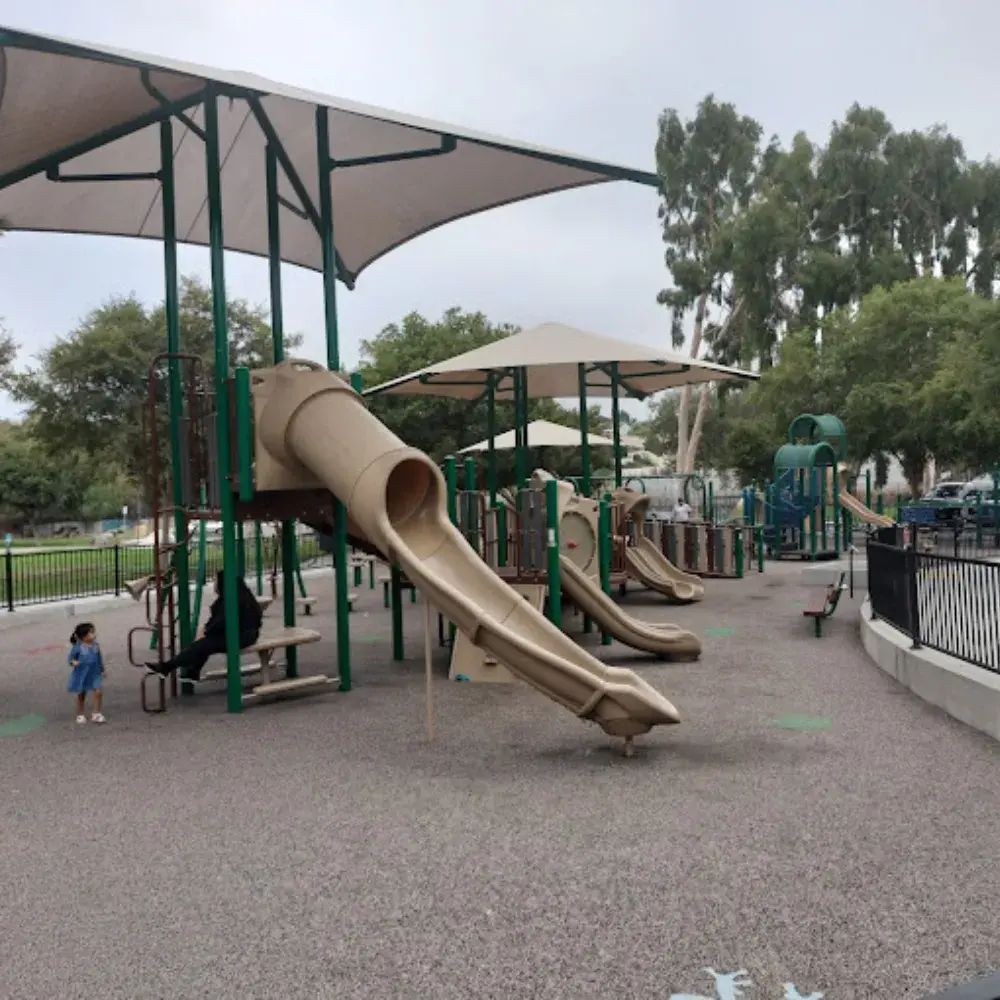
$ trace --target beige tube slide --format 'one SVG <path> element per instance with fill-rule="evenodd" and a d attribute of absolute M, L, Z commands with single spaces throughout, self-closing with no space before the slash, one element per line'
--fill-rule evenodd
<path fill-rule="evenodd" d="M 274 381 L 257 421 L 257 441 L 272 461 L 288 470 L 290 479 L 310 472 L 344 503 L 360 529 L 388 557 L 397 563 L 431 603 L 472 641 L 508 667 L 513 674 L 581 718 L 594 721 L 611 735 L 629 738 L 649 731 L 655 725 L 680 722 L 675 705 L 631 671 L 607 666 L 584 651 L 534 609 L 483 562 L 448 518 L 444 478 L 428 456 L 407 446 L 368 411 L 361 397 L 336 375 L 321 370 L 301 370 L 301 362 L 287 362 L 270 369 L 253 373 L 255 382 Z"/>
<path fill-rule="evenodd" d="M 701 651 L 700 640 L 692 633 L 671 624 L 656 624 L 641 621 L 627 614 L 601 590 L 598 582 L 583 572 L 569 559 L 562 557 L 560 561 L 562 588 L 584 613 L 593 619 L 600 629 L 624 644 L 638 650 L 648 652 L 664 659 L 696 660 Z"/>

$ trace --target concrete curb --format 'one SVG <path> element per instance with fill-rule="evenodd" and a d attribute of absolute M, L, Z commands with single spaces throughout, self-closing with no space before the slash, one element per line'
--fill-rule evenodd
<path fill-rule="evenodd" d="M 880 620 L 871 620 L 870 598 L 866 598 L 861 609 L 860 626 L 863 645 L 869 657 L 884 671 L 925 701 L 940 708 L 959 721 L 1000 740 L 1000 675 L 927 648 L 913 649 L 909 638 Z"/>

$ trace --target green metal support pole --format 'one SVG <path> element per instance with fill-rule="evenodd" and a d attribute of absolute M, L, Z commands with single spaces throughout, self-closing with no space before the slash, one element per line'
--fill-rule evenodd
<path fill-rule="evenodd" d="M 285 359 L 283 335 L 283 306 L 281 264 L 280 221 L 280 203 L 278 199 L 278 160 L 273 147 L 269 144 L 266 150 L 266 182 L 268 229 L 268 248 L 272 338 L 274 360 L 277 365 Z M 296 557 L 295 548 L 295 522 L 292 518 L 280 521 L 283 622 L 286 627 L 294 627 L 296 623 L 295 578 Z M 285 652 L 286 676 L 293 679 L 298 676 L 297 647 L 289 647 Z"/>
<path fill-rule="evenodd" d="M 331 173 L 334 166 L 330 156 L 329 129 L 329 108 L 316 107 L 316 128 L 319 207 L 321 230 L 327 359 L 328 369 L 337 373 L 340 369 L 339 336 L 336 295 L 337 270 L 331 185 Z M 335 565 L 338 668 L 341 692 L 349 691 L 351 687 L 346 511 L 340 499 L 335 497 L 333 502 L 334 514 L 334 557 Z"/>
<path fill-rule="evenodd" d="M 880 490 L 877 495 L 876 500 L 876 512 L 881 515 L 884 515 L 884 499 L 882 491 Z"/>
<path fill-rule="evenodd" d="M 236 415 L 237 424 L 236 428 L 239 484 L 239 499 L 244 502 L 252 501 L 254 495 L 253 482 L 253 452 L 254 448 L 252 414 L 252 402 L 250 372 L 247 367 L 238 367 L 235 371 Z"/>
<path fill-rule="evenodd" d="M 612 362 L 611 367 L 611 387 L 613 438 L 615 487 L 619 489 L 622 485 L 622 462 L 620 416 L 620 389 L 619 366 L 617 362 Z"/>
<path fill-rule="evenodd" d="M 172 356 L 181 352 L 180 340 L 174 160 L 172 121 L 168 119 L 160 124 L 161 184 L 167 350 Z M 183 483 L 179 472 L 183 459 L 181 443 L 181 424 L 183 413 L 183 395 L 180 358 L 173 357 L 168 360 L 169 410 L 172 494 L 175 540 L 180 543 L 187 534 L 187 521 L 184 506 Z M 193 638 L 196 625 L 191 616 L 189 563 L 188 546 L 181 545 L 174 551 L 174 564 L 177 581 L 177 607 L 181 647 L 189 645 Z M 193 684 L 181 683 L 185 693 L 193 693 Z"/>
<path fill-rule="evenodd" d="M 758 572 L 763 573 L 765 560 L 764 533 L 764 528 L 763 525 L 756 527 L 757 539 L 756 537 L 757 547 L 757 556 Z"/>
<path fill-rule="evenodd" d="M 496 505 L 497 485 L 497 475 L 495 441 L 496 427 L 495 376 L 491 372 L 487 377 L 487 429 L 488 445 L 487 464 L 489 503 L 491 508 Z"/>
<path fill-rule="evenodd" d="M 447 507 L 448 515 L 451 523 L 457 527 L 459 522 L 457 506 L 457 473 L 456 460 L 454 456 L 450 455 L 445 458 L 444 476 L 446 481 Z M 455 625 L 450 623 L 449 630 L 450 639 L 453 645 L 455 637 Z M 400 628 L 402 628 L 401 619 L 400 620 Z"/>
<path fill-rule="evenodd" d="M 466 529 L 465 533 L 466 539 L 472 547 L 479 551 L 478 538 L 478 514 L 479 508 L 475 498 L 476 484 L 476 477 L 475 458 L 467 457 L 464 462 L 464 488 L 466 508 Z"/>
<path fill-rule="evenodd" d="M 558 482 L 553 479 L 547 481 L 545 485 L 547 540 L 547 574 L 549 619 L 557 627 L 562 628 L 561 607 L 562 601 L 561 590 L 558 494 Z"/>
<path fill-rule="evenodd" d="M 587 389 L 587 368 L 585 364 L 578 364 L 578 382 L 580 417 L 581 451 L 581 474 L 584 496 L 590 497 L 591 487 L 591 472 L 589 434 L 589 419 Z"/>
<path fill-rule="evenodd" d="M 229 398 L 229 351 L 224 260 L 223 212 L 221 185 L 221 165 L 217 97 L 215 88 L 210 85 L 207 89 L 204 110 L 207 186 L 207 197 L 214 339 L 214 367 L 217 414 L 217 452 L 219 459 L 224 579 L 223 595 L 226 629 L 227 708 L 230 713 L 242 713 L 242 682 L 239 639 L 239 614 L 234 501 L 231 476 L 228 465 L 231 452 L 231 436 Z"/>
<path fill-rule="evenodd" d="M 598 544 L 600 582 L 602 591 L 609 596 L 611 591 L 610 579 L 612 542 L 611 533 L 611 520 L 610 513 L 611 495 L 606 493 L 600 500 L 599 515 L 599 535 Z M 612 644 L 613 639 L 610 633 L 602 631 L 602 645 L 608 646 Z"/>
<path fill-rule="evenodd" d="M 744 575 L 744 564 L 743 535 L 741 527 L 737 526 L 733 528 L 734 550 L 735 572 L 738 579 L 742 579 Z"/>
<path fill-rule="evenodd" d="M 866 470 L 865 479 L 865 505 L 871 510 L 871 471 L 870 470 Z"/>
<path fill-rule="evenodd" d="M 262 528 L 260 520 L 254 522 L 255 556 L 256 586 L 256 592 L 258 596 L 263 596 L 263 551 Z"/>
<path fill-rule="evenodd" d="M 507 523 L 508 509 L 506 503 L 498 503 L 494 505 L 496 510 L 497 552 L 497 562 L 499 567 L 505 567 L 507 564 Z"/>
<path fill-rule="evenodd" d="M 710 523 L 715 523 L 715 510 L 714 487 L 713 483 L 710 481 L 707 487 L 707 515 L 706 520 Z"/>
<path fill-rule="evenodd" d="M 841 533 L 842 525 L 842 518 L 840 504 L 838 484 L 836 480 L 837 474 L 835 468 L 831 500 L 832 505 L 834 528 L 834 547 L 836 556 L 840 556 L 842 537 Z M 846 540 L 844 546 L 846 549 Z"/>
<path fill-rule="evenodd" d="M 353 390 L 360 396 L 363 390 L 363 375 L 359 372 L 353 372 L 350 377 L 350 383 Z M 355 566 L 354 571 L 354 586 L 360 588 L 363 581 L 363 574 L 362 567 L 360 564 Z M 370 589 L 374 589 L 374 563 L 369 560 L 369 581 Z"/>
<path fill-rule="evenodd" d="M 819 505 L 815 503 L 817 495 L 817 484 L 815 480 L 816 474 L 815 470 L 810 470 L 809 492 L 812 506 L 809 515 L 809 548 L 810 560 L 815 561 L 817 553 L 817 525 L 816 523 L 819 509 Z"/>
<path fill-rule="evenodd" d="M 246 574 L 246 542 L 244 530 L 244 523 L 241 521 L 236 521 L 236 537 L 237 559 L 238 575 L 241 580 L 245 580 Z"/>
<path fill-rule="evenodd" d="M 401 574 L 398 566 L 392 564 L 390 581 L 391 597 L 392 637 L 393 659 L 400 662 L 404 659 L 403 622 Z"/>
<path fill-rule="evenodd" d="M 514 372 L 515 441 L 515 492 L 523 488 L 526 477 L 526 445 L 524 435 L 524 426 L 526 419 L 523 409 L 523 401 L 525 374 L 524 368 L 516 368 Z"/>
<path fill-rule="evenodd" d="M 457 495 L 457 475 L 456 460 L 454 456 L 449 455 L 444 458 L 444 474 L 447 490 L 447 509 L 449 518 L 454 525 L 458 526 Z"/>

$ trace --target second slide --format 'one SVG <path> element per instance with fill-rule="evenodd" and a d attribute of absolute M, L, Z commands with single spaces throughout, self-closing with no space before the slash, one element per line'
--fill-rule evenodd
<path fill-rule="evenodd" d="M 562 557 L 560 561 L 562 587 L 583 612 L 595 621 L 600 629 L 614 637 L 618 641 L 635 649 L 651 653 L 664 659 L 693 660 L 700 655 L 701 645 L 697 635 L 671 624 L 658 624 L 645 622 L 627 614 L 609 597 L 603 592 L 596 581 L 584 573 L 569 559 Z"/>

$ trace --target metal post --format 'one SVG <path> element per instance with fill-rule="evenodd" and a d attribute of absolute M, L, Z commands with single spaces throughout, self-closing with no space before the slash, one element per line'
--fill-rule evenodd
<path fill-rule="evenodd" d="M 715 518 L 714 484 L 709 480 L 707 487 L 707 516 L 705 520 L 714 525 Z"/>
<path fill-rule="evenodd" d="M 497 561 L 498 567 L 505 567 L 507 564 L 507 517 L 508 511 L 506 503 L 498 503 L 494 505 L 496 512 L 497 556 Z"/>
<path fill-rule="evenodd" d="M 231 471 L 229 467 L 231 448 L 229 396 L 229 352 L 224 262 L 224 248 L 219 131 L 217 96 L 214 86 L 208 85 L 205 102 L 205 135 L 207 182 L 207 195 L 214 337 L 214 370 L 216 387 L 217 429 L 217 449 L 220 483 L 224 579 L 223 596 L 226 624 L 227 708 L 230 713 L 242 712 L 242 682 L 239 641 L 239 616 L 234 507 Z"/>
<path fill-rule="evenodd" d="M 240 579 L 245 581 L 246 573 L 246 550 L 244 530 L 244 523 L 241 521 L 236 521 L 236 528 L 237 573 Z"/>
<path fill-rule="evenodd" d="M 558 482 L 554 479 L 546 481 L 545 488 L 547 533 L 547 580 L 549 595 L 549 618 L 554 625 L 561 628 L 561 599 L 560 560 L 558 495 Z"/>
<path fill-rule="evenodd" d="M 255 554 L 256 586 L 256 592 L 258 596 L 263 595 L 263 551 L 262 528 L 260 520 L 254 522 Z"/>
<path fill-rule="evenodd" d="M 917 577 L 918 569 L 918 556 L 914 540 L 914 545 L 906 549 L 904 557 L 905 559 L 908 590 L 908 598 L 912 648 L 920 648 L 921 644 L 920 637 L 920 630 Z"/>
<path fill-rule="evenodd" d="M 176 548 L 174 552 L 174 564 L 177 583 L 177 606 L 181 646 L 187 646 L 193 638 L 190 601 L 188 548 L 182 542 L 187 532 L 182 478 L 180 472 L 183 459 L 181 444 L 181 423 L 183 411 L 183 395 L 180 358 L 172 357 L 168 359 L 168 381 L 172 494 Z M 164 306 L 168 352 L 172 355 L 180 354 L 177 247 L 173 135 L 171 119 L 160 122 L 161 189 L 165 290 Z M 158 491 L 158 483 L 152 487 Z"/>
<path fill-rule="evenodd" d="M 329 150 L 329 117 L 327 107 L 316 107 L 316 127 L 319 209 L 320 213 L 327 354 L 327 364 L 330 371 L 339 371 L 340 364 L 336 290 L 337 271 L 331 186 L 331 173 L 334 166 Z M 338 670 L 341 691 L 350 691 L 351 685 L 346 513 L 343 503 L 336 496 L 333 501 Z"/>
<path fill-rule="evenodd" d="M 456 460 L 454 456 L 448 454 L 444 461 L 444 475 L 446 483 L 447 503 L 447 509 L 449 518 L 454 525 L 458 526 L 457 495 L 457 477 Z"/>
<path fill-rule="evenodd" d="M 119 597 L 121 593 L 120 551 L 120 545 L 116 542 L 114 546 L 114 563 L 113 567 L 114 573 L 114 593 L 115 597 Z"/>
<path fill-rule="evenodd" d="M 839 494 L 839 483 L 837 480 L 837 471 L 835 465 L 834 470 L 834 480 L 832 488 L 832 505 L 834 528 L 834 543 L 835 555 L 839 557 L 841 550 L 842 539 L 841 534 L 841 512 Z M 845 538 L 844 543 L 846 547 L 847 542 Z"/>
<path fill-rule="evenodd" d="M 615 487 L 620 488 L 622 484 L 622 466 L 620 420 L 620 383 L 618 362 L 611 362 L 611 387 L 614 463 Z"/>
<path fill-rule="evenodd" d="M 764 530 L 763 526 L 756 527 L 757 537 L 757 554 L 758 572 L 764 573 L 765 554 L 764 541 Z"/>
<path fill-rule="evenodd" d="M 735 571 L 737 579 L 742 579 L 744 576 L 743 532 L 741 527 L 737 525 L 733 529 Z"/>
<path fill-rule="evenodd" d="M 865 505 L 871 510 L 871 470 L 867 469 L 865 475 Z"/>
<path fill-rule="evenodd" d="M 363 375 L 359 372 L 353 372 L 350 377 L 350 383 L 353 390 L 360 396 L 363 390 Z M 354 567 L 354 586 L 360 588 L 363 581 L 363 577 L 362 566 L 359 564 Z M 374 573 L 373 562 L 369 561 L 369 575 L 370 589 L 374 589 Z"/>
<path fill-rule="evenodd" d="M 809 517 L 809 552 L 811 561 L 815 561 L 817 553 L 817 510 L 820 508 L 817 502 L 817 494 L 816 469 L 811 469 L 809 475 L 810 514 Z"/>
<path fill-rule="evenodd" d="M 5 585 L 7 601 L 7 611 L 13 613 L 15 608 L 14 591 L 13 557 L 11 547 L 7 546 L 5 550 Z"/>
<path fill-rule="evenodd" d="M 276 364 L 284 360 L 282 279 L 281 274 L 280 205 L 278 198 L 278 165 L 276 152 L 269 143 L 266 150 L 266 182 L 268 229 L 268 247 L 272 340 L 274 360 Z M 284 627 L 294 627 L 296 623 L 295 580 L 296 555 L 295 550 L 295 520 L 285 519 L 280 522 L 283 619 Z M 297 657 L 299 651 L 293 646 L 285 650 L 286 674 L 292 679 L 298 675 Z"/>
<path fill-rule="evenodd" d="M 611 501 L 611 495 L 607 493 L 600 500 L 598 524 L 599 524 L 599 544 L 598 548 L 599 562 L 599 574 L 601 589 L 606 595 L 610 596 L 610 577 L 612 545 L 610 507 Z M 602 645 L 612 645 L 613 639 L 610 633 L 602 631 Z"/>
<path fill-rule="evenodd" d="M 475 498 L 476 481 L 475 458 L 467 457 L 464 462 L 464 480 L 466 527 L 465 536 L 470 545 L 478 550 L 478 513 L 479 509 Z"/>
<path fill-rule="evenodd" d="M 525 369 L 520 367 L 515 369 L 513 378 L 514 382 L 515 436 L 515 492 L 523 487 L 526 476 L 526 445 L 524 429 L 526 422 L 526 415 L 523 411 L 526 375 Z"/>
<path fill-rule="evenodd" d="M 390 576 L 393 660 L 400 661 L 404 659 L 403 635 L 403 615 L 401 595 L 401 573 L 398 566 L 391 565 Z"/>
<path fill-rule="evenodd" d="M 495 388 L 496 380 L 492 372 L 487 375 L 487 426 L 488 448 L 487 460 L 488 466 L 488 479 L 489 501 L 491 507 L 495 506 L 496 502 L 497 484 L 496 452 L 495 447 L 496 420 L 495 405 Z"/>
<path fill-rule="evenodd" d="M 587 387 L 587 365 L 580 363 L 578 367 L 578 382 L 580 417 L 581 451 L 581 476 L 584 496 L 590 497 L 591 485 L 591 473 L 589 435 L 589 421 Z"/>

